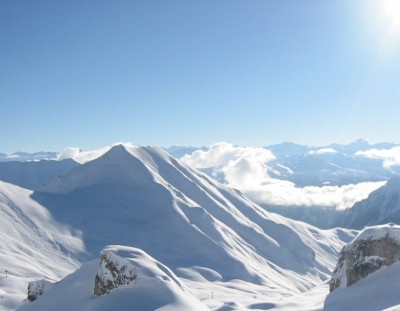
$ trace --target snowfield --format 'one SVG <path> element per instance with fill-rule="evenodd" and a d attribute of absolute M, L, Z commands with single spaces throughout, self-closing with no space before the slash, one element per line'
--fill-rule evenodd
<path fill-rule="evenodd" d="M 99 260 L 94 260 L 83 265 L 76 271 L 52 287 L 39 298 L 33 302 L 27 302 L 17 310 L 24 311 L 51 311 L 55 310 L 60 311 L 80 310 L 91 311 L 114 310 L 133 310 L 150 311 L 154 310 L 165 311 L 184 311 L 188 310 L 199 311 L 205 311 L 209 309 L 195 298 L 183 283 L 166 267 L 142 251 L 134 248 L 114 245 L 106 248 L 102 253 L 107 253 L 115 264 L 122 263 L 134 269 L 137 276 L 134 282 L 117 288 L 102 296 L 97 297 L 93 294 L 96 274 L 104 268 L 100 266 Z"/>
<path fill-rule="evenodd" d="M 30 198 L 32 191 L 26 190 L 8 183 L 0 182 L 0 294 L 1 298 L 0 304 L 4 310 L 14 309 L 16 305 L 26 297 L 28 282 L 32 280 L 44 278 L 55 282 L 78 268 L 80 264 L 71 252 L 79 250 L 83 246 L 80 238 L 71 235 L 69 227 L 54 222 L 46 209 Z"/>

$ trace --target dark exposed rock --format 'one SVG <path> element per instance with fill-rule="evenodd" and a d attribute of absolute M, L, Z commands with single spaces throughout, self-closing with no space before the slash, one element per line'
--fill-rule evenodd
<path fill-rule="evenodd" d="M 105 252 L 101 254 L 100 263 L 100 267 L 97 272 L 95 279 L 94 294 L 97 296 L 101 296 L 110 293 L 114 289 L 119 287 L 125 285 L 132 283 L 137 277 L 134 269 L 128 261 L 112 253 Z"/>
<path fill-rule="evenodd" d="M 363 231 L 354 241 L 343 248 L 339 255 L 338 263 L 334 271 L 330 284 L 330 291 L 343 286 L 350 286 L 356 283 L 370 274 L 380 269 L 384 266 L 389 266 L 396 262 L 400 261 L 400 242 L 398 238 L 400 227 L 392 225 L 386 225 L 384 226 L 370 227 Z"/>
<path fill-rule="evenodd" d="M 29 282 L 28 287 L 28 295 L 27 297 L 30 302 L 34 301 L 40 297 L 53 283 L 49 282 L 45 280 L 39 280 L 37 281 Z"/>

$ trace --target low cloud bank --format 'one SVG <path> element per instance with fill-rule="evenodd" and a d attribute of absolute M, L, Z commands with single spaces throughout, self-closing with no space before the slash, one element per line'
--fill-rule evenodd
<path fill-rule="evenodd" d="M 365 151 L 359 151 L 354 155 L 361 157 L 369 158 L 374 159 L 379 159 L 383 160 L 383 165 L 384 167 L 389 169 L 393 166 L 397 166 L 400 165 L 400 146 L 397 146 L 390 149 L 382 149 L 380 150 L 376 149 L 372 149 Z"/>
<path fill-rule="evenodd" d="M 261 204 L 292 206 L 313 206 L 329 208 L 335 208 L 341 210 L 352 206 L 358 201 L 365 199 L 373 191 L 384 185 L 387 182 L 366 182 L 355 184 L 350 184 L 342 186 L 322 186 L 324 187 L 309 186 L 301 188 L 296 186 L 291 182 L 274 179 L 270 179 L 268 183 L 257 185 L 253 189 L 245 188 L 240 189 L 255 201 Z"/>
<path fill-rule="evenodd" d="M 200 169 L 207 168 L 213 168 L 213 174 L 220 176 L 222 174 L 225 183 L 229 186 L 239 189 L 256 202 L 263 204 L 293 206 L 314 206 L 330 208 L 343 209 L 350 207 L 356 202 L 366 198 L 371 192 L 384 185 L 386 182 L 366 182 L 341 186 L 326 186 L 318 187 L 314 186 L 298 187 L 292 182 L 271 178 L 268 173 L 270 169 L 267 162 L 276 159 L 272 152 L 263 148 L 237 147 L 228 143 L 218 143 L 213 145 L 206 151 L 200 150 L 196 151 L 189 155 L 185 155 L 181 160 L 187 164 Z M 328 149 L 318 150 L 316 154 L 332 153 L 337 151 Z"/>
<path fill-rule="evenodd" d="M 249 160 L 253 162 L 264 163 L 276 159 L 272 152 L 263 148 L 239 147 L 225 142 L 221 142 L 211 145 L 207 151 L 198 150 L 189 155 L 186 155 L 180 159 L 187 164 L 197 168 L 205 168 L 216 167 L 227 164 L 228 162 L 233 161 Z"/>
<path fill-rule="evenodd" d="M 334 154 L 338 152 L 335 149 L 331 148 L 321 148 L 323 149 L 313 150 L 308 153 L 311 155 L 317 155 Z"/>

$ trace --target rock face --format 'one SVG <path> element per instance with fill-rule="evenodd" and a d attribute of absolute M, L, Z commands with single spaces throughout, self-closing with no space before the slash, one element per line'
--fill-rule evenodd
<path fill-rule="evenodd" d="M 101 296 L 110 293 L 114 289 L 126 285 L 130 284 L 136 280 L 137 276 L 134 269 L 128 261 L 118 256 L 111 252 L 103 251 L 101 255 L 100 263 L 100 267 L 97 272 L 95 279 L 94 294 L 97 296 Z"/>
<path fill-rule="evenodd" d="M 380 269 L 384 266 L 389 266 L 396 262 L 400 261 L 400 226 L 392 224 L 370 227 L 365 229 L 349 244 L 344 247 L 339 255 L 338 263 L 334 271 L 330 284 L 330 290 L 331 292 L 337 288 L 349 286 L 356 283 L 370 274 Z"/>
<path fill-rule="evenodd" d="M 32 302 L 39 298 L 47 289 L 53 285 L 54 284 L 50 282 L 45 280 L 37 280 L 39 281 L 34 281 L 29 283 L 28 286 L 28 300 Z"/>

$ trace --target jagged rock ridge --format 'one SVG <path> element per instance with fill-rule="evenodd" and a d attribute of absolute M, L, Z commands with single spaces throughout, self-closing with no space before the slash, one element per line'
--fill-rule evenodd
<path fill-rule="evenodd" d="M 96 275 L 95 280 L 94 295 L 99 296 L 110 293 L 112 290 L 122 286 L 131 284 L 137 277 L 137 275 L 134 268 L 130 265 L 128 261 L 122 258 L 117 256 L 112 252 L 108 251 L 104 251 L 101 255 L 100 260 L 100 267 Z"/>
<path fill-rule="evenodd" d="M 39 298 L 39 297 L 53 285 L 53 283 L 48 281 L 44 279 L 41 280 L 29 282 L 28 287 L 28 294 L 27 299 L 32 302 Z"/>

